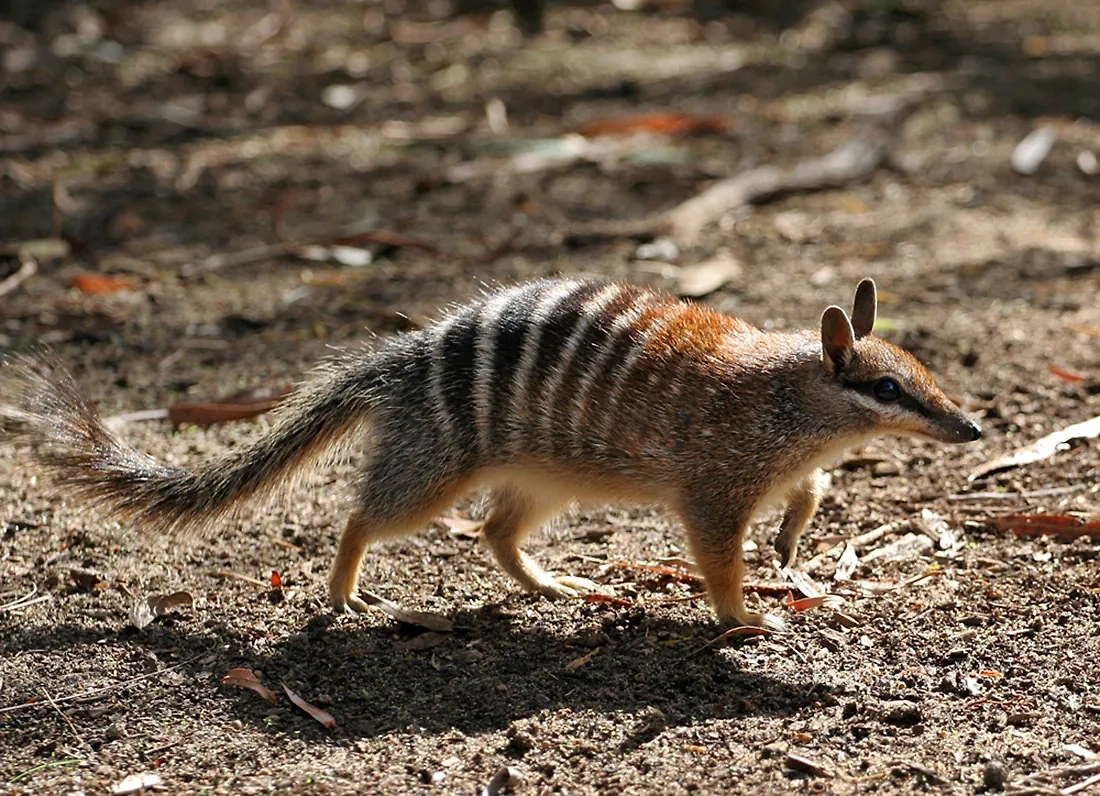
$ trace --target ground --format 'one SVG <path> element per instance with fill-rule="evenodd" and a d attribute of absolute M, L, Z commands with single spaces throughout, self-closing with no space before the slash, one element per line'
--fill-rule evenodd
<path fill-rule="evenodd" d="M 615 588 L 617 602 L 551 601 L 520 593 L 464 528 L 439 524 L 368 554 L 363 585 L 399 605 L 452 618 L 454 630 L 433 635 L 383 614 L 332 618 L 324 594 L 354 461 L 327 469 L 289 499 L 199 540 L 152 539 L 65 501 L 12 446 L 0 444 L 0 779 L 14 794 L 108 792 L 131 774 L 156 774 L 165 793 L 482 793 L 513 787 L 534 793 L 977 792 L 1047 772 L 1057 788 L 1087 781 L 1100 749 L 1100 548 L 1095 540 L 1013 535 L 993 520 L 1009 513 L 1100 515 L 1100 448 L 1079 442 L 1040 462 L 967 481 L 977 466 L 1100 411 L 1100 193 L 1086 153 L 1100 152 L 1100 8 L 1067 0 L 786 3 L 763 8 L 550 6 L 543 35 L 522 39 L 505 8 L 454 13 L 447 3 L 104 1 L 92 3 L 7 3 L 0 112 L 0 283 L 18 277 L 20 243 L 62 234 L 70 250 L 58 259 L 31 243 L 38 270 L 1 297 L 0 351 L 50 344 L 109 415 L 211 400 L 242 388 L 288 386 L 333 345 L 353 345 L 416 326 L 488 285 L 553 274 L 601 274 L 677 291 L 685 267 L 720 256 L 740 264 L 705 302 L 772 329 L 813 326 L 827 303 L 847 305 L 861 276 L 879 281 L 881 332 L 918 355 L 987 432 L 980 442 L 960 448 L 887 438 L 843 457 L 802 549 L 816 581 L 846 601 L 796 613 L 766 589 L 749 599 L 789 618 L 789 633 L 724 639 L 694 580 L 623 564 L 678 568 L 683 537 L 671 517 L 649 508 L 581 507 L 527 543 L 541 563 Z M 641 251 L 638 238 L 569 235 L 575 223 L 639 218 L 674 206 L 723 176 L 820 156 L 855 136 L 867 98 L 911 93 L 926 92 L 898 133 L 889 161 L 867 178 L 818 192 L 801 190 L 725 214 L 693 241 Z M 166 462 L 197 462 L 262 435 L 264 419 L 203 428 L 131 421 L 120 433 Z M 597 158 L 559 159 L 585 123 L 655 111 L 721 118 L 693 136 L 616 140 Z M 771 544 L 778 518 L 768 514 L 754 527 L 749 580 L 779 584 Z M 1030 176 L 1009 165 L 1016 144 L 1041 124 L 1057 132 L 1053 150 Z M 148 596 L 184 590 L 195 600 L 137 629 L 130 608 Z M 887 526 L 881 538 L 866 543 L 852 581 L 834 581 L 838 541 Z M 278 703 L 219 681 L 236 666 L 259 671 Z M 336 719 L 327 729 L 285 698 L 282 683 Z M 451 516 L 478 516 L 476 497 Z M 89 283 L 89 272 L 125 281 Z"/>

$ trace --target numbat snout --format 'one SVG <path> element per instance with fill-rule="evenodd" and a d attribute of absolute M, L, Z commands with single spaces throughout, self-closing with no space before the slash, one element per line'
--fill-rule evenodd
<path fill-rule="evenodd" d="M 13 439 L 29 445 L 33 456 L 73 498 L 97 504 L 146 533 L 200 533 L 254 497 L 274 495 L 334 450 L 359 442 L 370 451 L 330 576 L 330 599 L 337 612 L 366 610 L 356 593 L 361 560 L 372 542 L 418 531 L 462 494 L 481 486 L 491 491 L 493 505 L 482 536 L 502 568 L 525 588 L 555 597 L 580 595 L 595 587 L 583 578 L 549 574 L 519 549 L 523 538 L 573 500 L 662 504 L 680 516 L 718 617 L 743 624 L 780 628 L 781 619 L 747 611 L 742 594 L 744 532 L 755 511 L 772 502 L 788 506 L 775 545 L 785 565 L 794 561 L 799 538 L 820 502 L 820 469 L 847 448 L 881 434 L 913 435 L 955 444 L 979 439 L 982 430 L 945 396 L 926 369 L 905 351 L 871 334 L 877 309 L 874 282 L 860 282 L 851 317 L 837 306 L 824 310 L 819 331 L 767 333 L 731 316 L 631 286 L 593 281 L 547 280 L 498 291 L 421 330 L 391 338 L 369 350 L 340 352 L 324 362 L 278 412 L 274 427 L 250 446 L 190 470 L 163 466 L 112 435 L 65 368 L 49 357 L 14 357 L 0 371 L 0 420 Z"/>

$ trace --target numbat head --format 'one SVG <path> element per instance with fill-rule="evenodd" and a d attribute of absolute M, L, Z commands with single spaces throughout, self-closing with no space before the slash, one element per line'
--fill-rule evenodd
<path fill-rule="evenodd" d="M 0 372 L 0 425 L 31 447 L 32 455 L 73 494 L 150 533 L 201 531 L 223 516 L 235 516 L 249 498 L 274 495 L 327 454 L 360 440 L 369 452 L 350 518 L 340 542 L 328 587 L 337 611 L 368 609 L 357 593 L 360 562 L 372 542 L 418 531 L 462 494 L 480 486 L 491 490 L 494 505 L 482 535 L 501 567 L 525 588 L 550 596 L 576 596 L 597 587 L 583 578 L 550 575 L 519 549 L 521 540 L 572 500 L 660 503 L 679 514 L 718 616 L 738 623 L 781 628 L 781 619 L 749 612 L 744 604 L 742 542 L 748 522 L 763 505 L 781 501 L 788 507 L 775 546 L 787 565 L 820 499 L 820 468 L 847 447 L 880 434 L 916 435 L 950 443 L 977 440 L 982 431 L 939 390 L 929 373 L 908 353 L 872 335 L 876 311 L 875 284 L 865 279 L 859 286 L 851 319 L 837 306 L 824 311 L 819 332 L 767 333 L 731 316 L 626 285 L 584 281 L 540 281 L 497 292 L 420 331 L 392 338 L 371 350 L 339 353 L 323 364 L 280 410 L 274 427 L 250 446 L 191 470 L 162 466 L 112 435 L 66 370 L 48 357 L 14 358 Z"/>

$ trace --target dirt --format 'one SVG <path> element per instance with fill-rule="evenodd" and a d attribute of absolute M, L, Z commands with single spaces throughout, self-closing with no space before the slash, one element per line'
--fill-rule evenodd
<path fill-rule="evenodd" d="M 0 284 L 19 270 L 18 242 L 61 234 L 72 249 L 0 298 L 0 353 L 46 342 L 71 366 L 107 415 L 209 400 L 242 388 L 293 384 L 327 349 L 414 327 L 485 286 L 552 274 L 597 273 L 676 291 L 678 267 L 732 255 L 741 272 L 704 301 L 771 329 L 812 326 L 828 303 L 848 304 L 859 277 L 879 281 L 883 334 L 916 353 L 987 430 L 981 442 L 960 448 L 888 438 L 845 455 L 804 544 L 803 562 L 825 552 L 812 577 L 845 602 L 795 613 L 767 589 L 749 599 L 789 618 L 790 633 L 724 639 L 695 579 L 639 569 L 684 556 L 677 523 L 655 510 L 592 506 L 575 510 L 526 545 L 544 565 L 614 586 L 617 602 L 549 601 L 518 592 L 477 542 L 441 523 L 368 554 L 363 585 L 399 605 L 452 618 L 454 630 L 432 634 L 378 612 L 359 618 L 330 616 L 324 589 L 355 461 L 329 469 L 287 501 L 197 541 L 150 539 L 71 504 L 26 466 L 22 452 L 0 444 L 0 782 L 17 794 L 109 792 L 131 774 L 157 775 L 164 793 L 459 793 L 914 792 L 970 793 L 1037 782 L 1067 789 L 1100 771 L 1100 548 L 1095 540 L 1017 536 L 994 523 L 1001 514 L 1042 513 L 1100 519 L 1100 447 L 1077 442 L 1044 461 L 968 482 L 972 469 L 1055 430 L 1100 414 L 1100 192 L 1077 155 L 1100 150 L 1100 7 L 1054 0 L 804 4 L 662 7 L 627 13 L 606 5 L 549 7 L 543 35 L 523 40 L 505 8 L 454 15 L 446 2 L 102 2 L 7 4 L 0 114 Z M 935 85 L 899 132 L 890 164 L 866 180 L 819 192 L 798 192 L 726 215 L 687 248 L 646 254 L 632 239 L 573 240 L 572 223 L 637 218 L 676 205 L 723 176 L 822 155 L 856 134 L 861 100 L 907 92 L 919 81 Z M 732 128 L 644 141 L 592 161 L 548 160 L 582 124 L 634 113 L 671 112 L 732 119 Z M 262 434 L 264 419 L 202 428 L 133 421 L 122 430 L 132 443 L 169 462 L 196 462 Z M 1032 176 L 1009 165 L 1016 143 L 1041 123 L 1058 130 L 1054 148 Z M 754 528 L 749 581 L 779 584 L 771 544 L 778 517 L 767 515 Z M 837 542 L 889 524 L 848 582 L 835 581 Z M 184 590 L 195 600 L 136 628 L 130 610 L 147 596 Z M 302 245 L 342 242 L 375 258 L 361 266 L 304 259 Z M 278 701 L 219 681 L 236 666 L 258 671 Z M 70 286 L 86 271 L 125 278 L 129 288 L 95 295 Z M 329 729 L 289 702 L 283 684 L 336 719 Z M 938 518 L 945 522 L 943 543 L 912 546 Z M 234 264 L 216 258 L 282 242 Z M 479 517 L 476 495 L 452 516 Z"/>

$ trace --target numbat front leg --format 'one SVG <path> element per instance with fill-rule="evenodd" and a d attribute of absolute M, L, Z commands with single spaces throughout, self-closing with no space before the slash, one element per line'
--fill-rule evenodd
<path fill-rule="evenodd" d="M 482 531 L 483 538 L 502 569 L 526 589 L 551 598 L 580 597 L 599 590 L 597 584 L 587 579 L 570 576 L 555 576 L 541 568 L 534 560 L 519 549 L 519 545 L 530 532 L 549 519 L 561 509 L 562 501 L 512 488 L 504 488 L 494 492 L 494 504 L 490 515 Z"/>
<path fill-rule="evenodd" d="M 799 540 L 817 509 L 822 495 L 824 476 L 822 470 L 815 470 L 799 482 L 788 496 L 788 505 L 774 546 L 780 557 L 780 562 L 783 567 L 792 566 L 796 559 Z"/>

